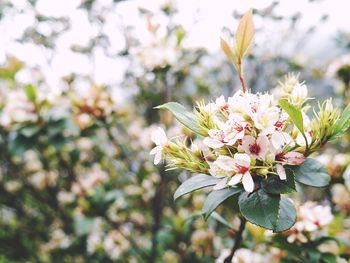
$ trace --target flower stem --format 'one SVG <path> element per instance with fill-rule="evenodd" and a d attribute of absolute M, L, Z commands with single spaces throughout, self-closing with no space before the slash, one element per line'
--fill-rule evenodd
<path fill-rule="evenodd" d="M 240 247 L 243 235 L 244 230 L 246 225 L 246 219 L 242 217 L 239 219 L 241 220 L 239 228 L 235 236 L 234 243 L 234 244 L 229 255 L 224 261 L 224 263 L 231 263 L 234 255 L 235 253 Z"/>
<path fill-rule="evenodd" d="M 239 77 L 242 87 L 243 93 L 247 92 L 246 91 L 246 85 L 243 77 L 240 73 Z"/>
<path fill-rule="evenodd" d="M 245 80 L 244 79 L 243 74 L 242 61 L 240 57 L 238 60 L 238 63 L 237 68 L 238 73 L 242 88 L 243 93 L 245 93 L 247 89 L 246 88 Z"/>

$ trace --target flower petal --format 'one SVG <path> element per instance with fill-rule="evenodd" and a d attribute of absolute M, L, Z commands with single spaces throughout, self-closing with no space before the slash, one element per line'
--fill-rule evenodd
<path fill-rule="evenodd" d="M 226 103 L 225 97 L 222 95 L 216 99 L 215 104 L 219 107 L 223 107 Z"/>
<path fill-rule="evenodd" d="M 234 171 L 236 166 L 236 161 L 232 158 L 228 156 L 220 155 L 215 162 L 216 165 L 222 169 L 228 171 Z"/>
<path fill-rule="evenodd" d="M 165 145 L 167 143 L 168 139 L 164 130 L 160 127 L 159 127 L 154 131 L 152 133 L 151 138 L 153 142 L 157 145 Z"/>
<path fill-rule="evenodd" d="M 242 184 L 243 182 L 243 186 L 245 190 L 245 191 L 249 192 L 253 192 L 254 188 L 254 182 L 250 173 L 248 172 L 247 172 L 243 175 Z"/>
<path fill-rule="evenodd" d="M 234 156 L 235 162 L 236 160 L 236 166 L 237 164 L 245 167 L 249 167 L 250 165 L 251 160 L 249 155 L 244 153 L 236 153 Z"/>
<path fill-rule="evenodd" d="M 250 152 L 250 145 L 254 144 L 255 142 L 255 138 L 253 136 L 247 135 L 243 137 L 242 142 L 242 148 L 245 152 L 249 154 Z"/>
<path fill-rule="evenodd" d="M 242 178 L 243 175 L 241 174 L 236 174 L 236 175 L 232 177 L 228 183 L 228 185 L 234 186 L 235 185 L 241 182 Z"/>
<path fill-rule="evenodd" d="M 160 151 L 162 151 L 162 146 L 158 146 L 154 147 L 150 152 L 150 155 L 153 155 Z"/>
<path fill-rule="evenodd" d="M 160 163 L 162 159 L 162 153 L 163 152 L 159 151 L 157 152 L 156 153 L 154 159 L 154 164 L 156 165 Z"/>
<path fill-rule="evenodd" d="M 232 175 L 232 172 L 227 171 L 222 169 L 214 162 L 215 163 L 211 163 L 210 166 L 209 173 L 213 176 L 219 178 L 230 176 Z"/>
<path fill-rule="evenodd" d="M 213 190 L 219 190 L 225 188 L 227 185 L 228 178 L 225 178 L 223 179 L 219 182 L 213 187 Z"/>
<path fill-rule="evenodd" d="M 304 146 L 306 145 L 305 140 L 305 139 L 302 134 L 302 133 L 299 132 L 296 139 L 296 143 L 300 146 Z M 309 132 L 306 132 L 304 133 L 307 141 L 309 145 L 310 145 L 310 144 L 312 140 L 311 136 Z"/>
<path fill-rule="evenodd" d="M 268 140 L 267 136 L 263 135 L 262 135 L 260 136 L 259 136 L 256 142 L 257 142 L 257 143 L 260 147 L 259 157 L 263 160 L 265 160 L 266 155 L 268 151 L 269 140 Z"/>
<path fill-rule="evenodd" d="M 282 148 L 282 146 L 292 144 L 293 142 L 292 138 L 291 137 L 288 133 L 284 132 L 276 132 L 271 135 L 271 142 L 273 146 L 276 150 L 278 150 Z"/>
<path fill-rule="evenodd" d="M 284 168 L 281 164 L 277 164 L 276 167 L 277 172 L 281 180 L 285 180 L 287 179 L 286 172 Z"/>
<path fill-rule="evenodd" d="M 302 153 L 296 152 L 289 152 L 285 154 L 284 153 L 285 162 L 290 165 L 302 165 L 306 159 L 306 158 Z"/>
<path fill-rule="evenodd" d="M 215 149 L 220 148 L 224 146 L 224 145 L 225 144 L 220 141 L 216 139 L 211 139 L 213 138 L 206 137 L 203 141 L 204 144 L 209 147 Z"/>

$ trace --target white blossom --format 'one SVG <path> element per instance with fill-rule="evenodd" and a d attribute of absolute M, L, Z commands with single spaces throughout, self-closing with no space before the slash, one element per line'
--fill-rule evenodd
<path fill-rule="evenodd" d="M 153 148 L 150 153 L 151 155 L 155 155 L 154 160 L 154 164 L 157 165 L 162 159 L 163 153 L 163 149 L 168 143 L 168 139 L 163 129 L 159 127 L 152 133 L 151 137 L 152 141 L 156 144 L 156 147 Z"/>

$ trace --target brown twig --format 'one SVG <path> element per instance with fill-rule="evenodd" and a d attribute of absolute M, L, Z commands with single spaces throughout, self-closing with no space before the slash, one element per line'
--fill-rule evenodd
<path fill-rule="evenodd" d="M 242 86 L 242 90 L 244 94 L 247 90 L 245 82 L 243 75 L 242 65 L 242 61 L 239 57 L 238 62 L 238 72 L 239 78 Z"/>
<path fill-rule="evenodd" d="M 244 230 L 246 225 L 246 219 L 242 217 L 240 218 L 241 222 L 239 228 L 235 236 L 234 243 L 234 244 L 229 255 L 224 261 L 224 263 L 231 263 L 234 255 L 235 253 L 240 247 L 243 235 Z"/>
<path fill-rule="evenodd" d="M 167 181 L 166 183 L 165 166 L 164 164 L 159 167 L 160 181 L 160 182 L 156 190 L 155 196 L 154 197 L 152 206 L 153 218 L 154 221 L 152 227 L 152 247 L 149 262 L 155 262 L 157 255 L 158 242 L 157 237 L 161 224 L 161 220 L 163 211 L 164 203 L 164 197 L 166 189 Z"/>
<path fill-rule="evenodd" d="M 247 92 L 246 91 L 246 85 L 243 77 L 240 73 L 239 77 L 242 87 L 243 93 Z"/>

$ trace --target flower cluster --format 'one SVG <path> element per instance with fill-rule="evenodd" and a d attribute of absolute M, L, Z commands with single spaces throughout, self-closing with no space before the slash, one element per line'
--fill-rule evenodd
<path fill-rule="evenodd" d="M 299 207 L 299 208 L 297 221 L 293 227 L 285 233 L 290 236 L 288 236 L 287 241 L 291 243 L 296 242 L 305 243 L 316 238 L 318 234 L 320 234 L 323 229 L 332 222 L 333 218 L 330 206 L 325 206 L 319 205 L 314 202 L 307 202 Z"/>
<path fill-rule="evenodd" d="M 297 146 L 304 146 L 305 142 L 299 139 L 301 134 L 292 129 L 288 129 L 288 115 L 279 107 L 276 104 L 273 96 L 268 94 L 255 94 L 238 92 L 233 96 L 228 98 L 227 103 L 223 97 L 218 98 L 215 103 L 206 106 L 212 112 L 215 126 L 208 131 L 208 135 L 203 142 L 207 147 L 209 147 L 217 158 L 214 162 L 209 162 L 210 167 L 209 171 L 211 175 L 222 179 L 215 187 L 215 189 L 220 189 L 228 185 L 232 186 L 242 182 L 244 189 L 248 192 L 254 191 L 254 182 L 251 174 L 264 177 L 270 174 L 278 174 L 281 180 L 286 180 L 286 176 L 285 165 L 301 165 L 305 161 L 305 157 L 303 153 L 303 148 Z"/>
<path fill-rule="evenodd" d="M 159 163 L 162 157 L 167 157 L 168 162 L 171 167 L 180 168 L 175 164 L 189 155 L 197 157 L 198 162 L 192 161 L 181 167 L 192 171 L 208 173 L 221 180 L 213 187 L 217 190 L 242 183 L 245 191 L 250 192 L 254 191 L 255 185 L 260 180 L 277 174 L 282 181 L 287 179 L 286 167 L 302 165 L 310 153 L 318 149 L 331 135 L 332 131 L 325 127 L 332 127 L 339 117 L 338 111 L 333 109 L 329 100 L 321 106 L 317 116 L 326 116 L 322 121 L 317 117 L 311 121 L 306 112 L 309 106 L 305 104 L 308 99 L 306 85 L 296 81 L 294 76 L 290 75 L 285 82 L 284 87 L 288 87 L 288 93 L 284 93 L 282 98 L 299 108 L 302 115 L 303 125 L 305 132 L 301 132 L 291 119 L 289 115 L 278 103 L 274 96 L 267 93 L 259 94 L 237 92 L 226 100 L 223 96 L 217 98 L 215 102 L 204 105 L 199 104 L 195 113 L 197 118 L 195 121 L 205 136 L 201 143 L 204 147 L 197 152 L 171 140 L 167 139 L 165 132 L 160 127 L 151 137 L 157 146 L 150 152 L 155 155 L 155 164 Z M 178 151 L 183 148 L 183 153 L 174 157 L 174 151 Z M 321 130 L 326 130 L 321 136 L 313 136 L 317 133 L 319 135 Z"/>
<path fill-rule="evenodd" d="M 5 106 L 2 110 L 0 117 L 0 125 L 5 127 L 9 127 L 12 123 L 35 122 L 38 120 L 38 113 L 37 115 L 35 104 L 27 98 L 25 93 L 21 91 L 17 91 L 8 92 L 8 94 L 3 97 Z"/>

